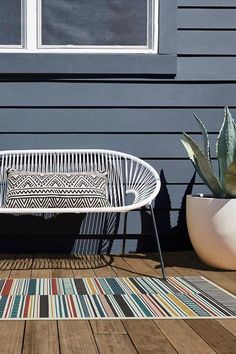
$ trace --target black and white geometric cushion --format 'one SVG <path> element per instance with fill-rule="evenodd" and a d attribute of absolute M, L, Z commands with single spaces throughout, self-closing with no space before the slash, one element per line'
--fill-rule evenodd
<path fill-rule="evenodd" d="M 81 208 L 110 207 L 110 204 L 107 198 L 107 189 L 108 179 L 106 174 L 101 172 L 85 172 L 57 173 L 47 172 L 43 173 L 37 172 L 18 171 L 10 168 L 7 172 L 7 185 L 6 202 L 4 206 L 7 208 Z"/>

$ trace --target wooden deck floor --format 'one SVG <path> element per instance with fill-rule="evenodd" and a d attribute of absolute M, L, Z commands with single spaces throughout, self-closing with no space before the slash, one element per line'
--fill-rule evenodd
<path fill-rule="evenodd" d="M 98 353 L 105 354 L 109 353 L 122 354 L 136 353 L 167 354 L 212 354 L 216 353 L 227 354 L 236 353 L 236 320 L 227 320 L 114 320 L 42 321 L 0 321 L 0 353 L 7 353 L 11 354 L 20 353 L 28 354 L 73 353 L 77 354 L 82 353 L 89 354 Z M 78 259 L 69 258 L 64 255 L 11 255 L 0 255 L 0 277 L 77 277 L 100 276 L 131 276 L 142 275 L 157 276 L 161 275 L 158 263 L 154 255 L 134 255 L 122 257 L 116 256 L 85 256 Z M 167 267 L 168 276 L 183 275 L 203 275 L 236 295 L 236 272 L 217 271 L 204 266 L 193 252 L 183 252 L 179 253 L 165 253 L 164 257 Z"/>

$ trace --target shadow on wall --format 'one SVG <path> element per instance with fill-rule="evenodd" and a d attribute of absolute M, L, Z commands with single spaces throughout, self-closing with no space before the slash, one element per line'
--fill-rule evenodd
<path fill-rule="evenodd" d="M 154 209 L 157 225 L 158 232 L 160 239 L 161 245 L 163 250 L 169 251 L 182 250 L 193 249 L 188 235 L 187 229 L 186 218 L 186 196 L 192 193 L 193 187 L 195 181 L 196 173 L 193 174 L 193 176 L 188 184 L 182 199 L 181 207 L 178 213 L 178 217 L 176 226 L 171 227 L 171 215 L 172 209 L 170 196 L 168 192 L 168 188 L 163 169 L 160 173 L 161 185 L 161 189 L 156 199 L 155 204 L 155 209 Z M 156 242 L 153 237 L 150 241 L 147 249 L 147 241 L 144 236 L 153 235 L 152 230 L 152 219 L 149 211 L 145 207 L 141 212 L 142 230 L 140 239 L 138 243 L 138 247 L 137 252 L 141 252 L 150 251 L 150 242 L 152 243 L 153 247 L 152 249 L 156 249 Z"/>
<path fill-rule="evenodd" d="M 85 215 L 80 231 L 80 237 L 75 240 L 71 253 L 74 254 L 110 254 L 112 250 L 113 243 L 114 237 L 116 237 L 118 233 L 118 229 L 120 221 L 120 214 L 110 213 L 105 214 L 89 214 Z M 87 235 L 91 235 L 90 239 L 85 238 Z"/>
<path fill-rule="evenodd" d="M 1 241 L 0 246 L 0 253 L 59 253 L 82 254 L 110 254 L 114 239 L 117 236 L 120 217 L 119 214 L 110 213 L 108 214 L 62 214 L 45 219 L 41 216 L 24 215 L 26 216 L 0 215 L 0 237 Z"/>

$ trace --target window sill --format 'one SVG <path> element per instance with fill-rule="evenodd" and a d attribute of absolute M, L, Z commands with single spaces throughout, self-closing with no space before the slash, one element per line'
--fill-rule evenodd
<path fill-rule="evenodd" d="M 0 53 L 0 74 L 66 74 L 91 75 L 95 74 L 116 75 L 168 75 L 172 76 L 176 75 L 177 69 L 177 59 L 176 55 L 162 54 L 159 55 L 155 54 L 87 54 L 26 54 Z"/>

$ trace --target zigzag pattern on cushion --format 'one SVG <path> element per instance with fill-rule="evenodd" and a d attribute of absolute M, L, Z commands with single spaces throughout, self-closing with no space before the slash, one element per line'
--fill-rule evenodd
<path fill-rule="evenodd" d="M 84 198 L 79 197 L 75 198 L 53 198 L 49 197 L 39 198 L 31 197 L 33 198 L 13 198 L 8 201 L 7 206 L 9 208 L 85 208 L 110 207 L 110 204 L 107 199 L 103 198 L 92 198 L 88 197 Z"/>
<path fill-rule="evenodd" d="M 103 191 L 96 188 L 92 189 L 93 188 L 83 189 L 79 188 L 67 189 L 65 188 L 57 189 L 38 188 L 34 187 L 36 188 L 26 189 L 17 189 L 17 193 L 16 194 L 16 189 L 9 189 L 8 196 L 8 198 L 11 198 L 12 196 L 16 197 L 16 195 L 20 197 L 36 197 L 59 196 L 77 197 L 80 194 L 84 196 L 88 196 L 88 197 L 92 195 L 96 197 L 97 196 L 104 197 L 105 195 Z"/>
<path fill-rule="evenodd" d="M 87 172 L 79 173 L 43 173 L 45 174 L 39 173 L 27 172 L 11 170 L 8 173 L 8 182 L 10 187 L 18 188 L 20 189 L 25 188 L 44 187 L 58 188 L 62 187 L 77 188 L 104 188 L 107 178 L 104 174 L 98 172 L 96 173 Z"/>
<path fill-rule="evenodd" d="M 108 180 L 106 174 L 99 172 L 64 173 L 41 173 L 21 171 L 10 169 L 7 174 L 8 176 L 8 181 L 5 207 L 12 208 L 82 208 L 105 207 L 111 206 L 106 197 Z"/>

